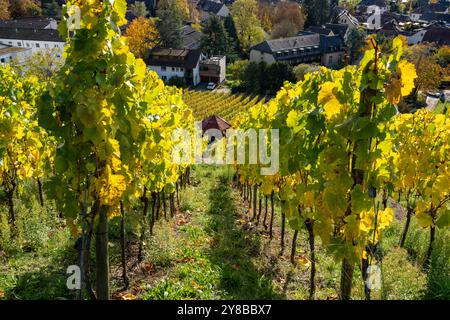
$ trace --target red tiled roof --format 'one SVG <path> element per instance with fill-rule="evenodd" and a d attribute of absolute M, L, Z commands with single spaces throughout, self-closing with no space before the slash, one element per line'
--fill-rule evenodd
<path fill-rule="evenodd" d="M 214 115 L 202 121 L 202 130 L 205 131 L 209 129 L 217 129 L 221 131 L 224 131 L 230 128 L 231 126 L 227 121 L 220 117 L 218 116 Z"/>

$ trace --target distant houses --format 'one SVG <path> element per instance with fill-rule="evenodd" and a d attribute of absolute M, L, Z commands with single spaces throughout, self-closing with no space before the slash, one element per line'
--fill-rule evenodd
<path fill-rule="evenodd" d="M 31 52 L 31 49 L 22 48 L 16 47 L 9 45 L 0 44 L 0 64 L 5 64 L 10 63 L 14 59 L 20 63 L 24 61 L 27 57 L 28 58 Z"/>
<path fill-rule="evenodd" d="M 28 18 L 23 18 L 15 20 L 0 21 L 0 44 L 24 50 L 17 50 L 9 49 L 9 56 L 3 58 L 8 59 L 14 50 L 17 55 L 23 55 L 26 51 L 26 54 L 33 53 L 42 49 L 51 49 L 56 48 L 60 49 L 62 54 L 65 43 L 61 38 L 57 30 L 57 22 L 51 18 L 39 17 L 32 17 Z"/>
<path fill-rule="evenodd" d="M 327 35 L 309 32 L 304 32 L 294 37 L 284 38 L 264 41 L 254 46 L 250 50 L 250 61 L 258 62 L 263 61 L 269 64 L 276 62 L 284 62 L 292 65 L 296 65 L 302 63 L 319 63 L 325 66 L 332 67 L 339 66 L 342 62 L 345 51 L 343 38 L 339 35 Z"/>
<path fill-rule="evenodd" d="M 41 49 L 45 49 L 58 48 L 62 50 L 64 48 L 65 42 L 61 38 L 57 30 L 49 29 L 42 29 L 20 28 L 10 28 L 0 27 L 0 44 L 8 45 L 20 48 L 32 49 L 31 50 L 33 53 Z"/>
<path fill-rule="evenodd" d="M 200 11 L 201 15 L 201 20 L 204 21 L 208 19 L 212 15 L 214 15 L 220 18 L 225 18 L 229 16 L 230 15 L 230 11 L 228 7 L 223 3 L 218 0 L 200 0 L 198 3 L 198 10 Z"/>
<path fill-rule="evenodd" d="M 450 28 L 438 27 L 430 27 L 426 32 L 422 40 L 424 42 L 435 43 L 439 45 L 446 45 L 450 46 Z"/>

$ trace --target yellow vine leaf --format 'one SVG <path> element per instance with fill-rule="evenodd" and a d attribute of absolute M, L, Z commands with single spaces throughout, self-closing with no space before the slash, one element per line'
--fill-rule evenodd
<path fill-rule="evenodd" d="M 340 103 L 333 92 L 336 88 L 336 84 L 332 82 L 325 82 L 322 86 L 319 92 L 318 97 L 318 103 L 323 105 L 325 115 L 328 120 L 332 119 L 336 115 L 340 113 L 342 107 Z"/>
<path fill-rule="evenodd" d="M 414 88 L 415 86 L 414 81 L 417 77 L 417 74 L 415 68 L 413 64 L 405 60 L 401 60 L 403 61 L 400 61 L 397 68 L 401 75 L 401 80 L 402 84 L 401 91 L 402 96 L 406 96 L 410 94 Z"/>

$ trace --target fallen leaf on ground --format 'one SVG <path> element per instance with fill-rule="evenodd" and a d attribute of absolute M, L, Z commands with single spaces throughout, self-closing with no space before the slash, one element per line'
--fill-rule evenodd
<path fill-rule="evenodd" d="M 299 263 L 304 266 L 309 266 L 311 265 L 311 261 L 304 255 L 303 254 L 298 257 L 298 259 Z"/>
<path fill-rule="evenodd" d="M 136 296 L 130 293 L 128 293 L 122 296 L 122 300 L 135 300 L 136 298 Z"/>

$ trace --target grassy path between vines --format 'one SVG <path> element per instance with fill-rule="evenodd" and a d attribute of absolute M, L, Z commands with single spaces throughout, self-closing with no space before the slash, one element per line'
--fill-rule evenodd
<path fill-rule="evenodd" d="M 137 263 L 137 242 L 142 211 L 141 204 L 137 203 L 127 215 L 127 248 L 130 288 L 122 292 L 119 237 L 119 217 L 110 221 L 110 256 L 113 299 L 307 299 L 309 278 L 307 231 L 300 231 L 295 256 L 296 266 L 290 263 L 291 244 L 293 233 L 287 224 L 284 253 L 280 255 L 280 216 L 279 203 L 275 202 L 274 237 L 270 240 L 268 231 L 263 228 L 262 223 L 257 227 L 249 221 L 252 214 L 247 203 L 243 203 L 238 191 L 231 187 L 231 170 L 226 167 L 198 166 L 192 169 L 191 185 L 181 192 L 180 208 L 174 219 L 166 220 L 162 217 L 155 225 L 155 234 L 151 237 L 147 233 L 144 250 L 145 254 L 143 263 Z M 75 293 L 65 287 L 67 266 L 78 263 L 78 256 L 74 246 L 74 241 L 64 223 L 51 209 L 40 208 L 32 196 L 18 205 L 18 224 L 27 238 L 21 239 L 21 245 L 1 239 L 5 229 L 4 213 L 0 212 L 0 265 L 0 299 L 36 299 L 75 298 Z M 406 243 L 406 250 L 397 247 L 404 220 L 400 205 L 390 202 L 395 208 L 397 218 L 383 235 L 383 290 L 373 293 L 373 299 L 450 299 L 450 232 L 443 232 L 438 234 L 432 259 L 432 267 L 427 274 L 420 266 L 427 245 L 428 235 L 413 222 Z M 317 262 L 316 284 L 317 288 L 316 299 L 337 299 L 340 270 L 339 266 L 326 251 L 317 238 L 316 252 Z M 352 298 L 363 299 L 363 288 L 359 270 L 355 269 Z M 96 256 L 92 247 L 92 260 Z"/>

